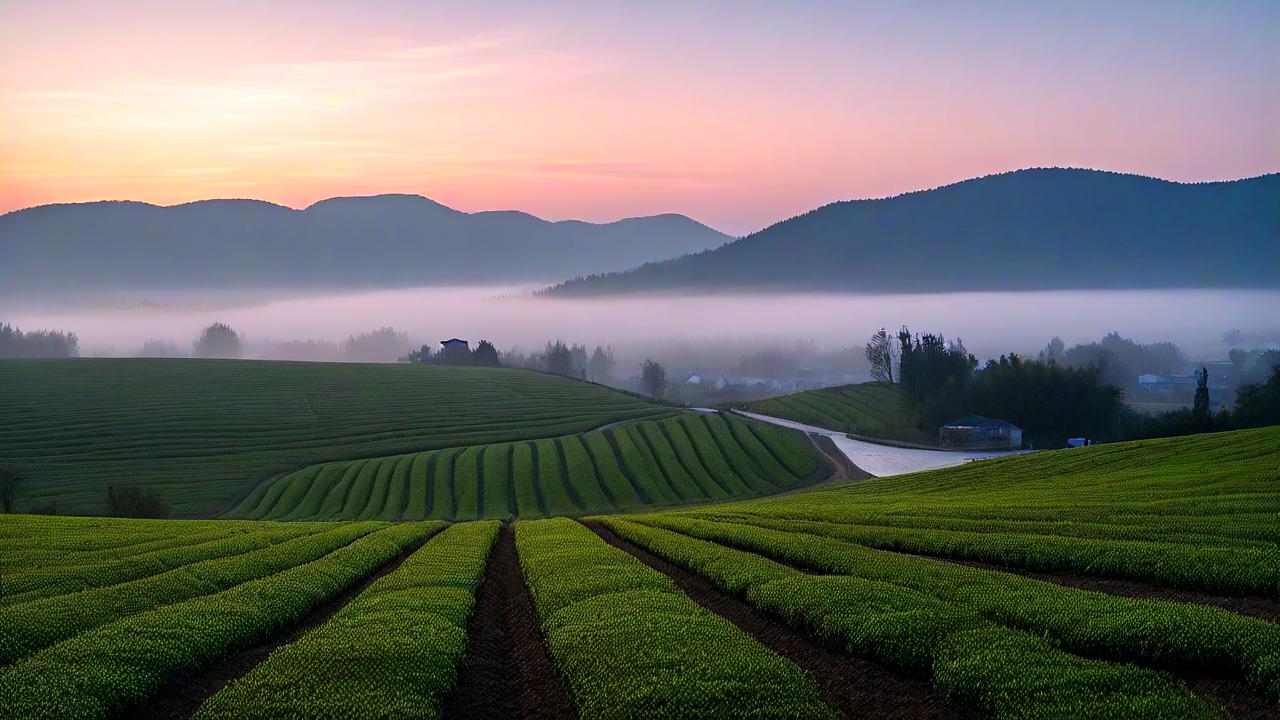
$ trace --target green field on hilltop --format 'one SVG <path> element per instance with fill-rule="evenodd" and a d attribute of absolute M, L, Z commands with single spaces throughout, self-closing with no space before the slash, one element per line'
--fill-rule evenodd
<path fill-rule="evenodd" d="M 314 464 L 507 441 L 557 437 L 582 432 L 619 420 L 669 417 L 675 410 L 603 387 L 530 371 L 407 364 L 350 364 L 176 359 L 76 359 L 44 361 L 0 360 L 0 461 L 16 465 L 27 478 L 18 498 L 18 510 L 54 503 L 60 515 L 103 513 L 107 485 L 125 482 L 155 488 L 185 517 L 215 513 L 262 480 Z"/>
<path fill-rule="evenodd" d="M 936 438 L 916 428 L 915 416 L 903 398 L 899 388 L 889 384 L 873 382 L 810 390 L 734 405 L 740 409 L 851 434 L 936 445 Z"/>
<path fill-rule="evenodd" d="M 119 717 L 144 711 L 182 679 L 215 673 L 239 650 L 282 639 L 318 608 L 337 602 L 333 613 L 202 699 L 195 717 L 448 716 L 457 692 L 494 703 L 555 702 L 548 683 L 560 682 L 577 717 L 643 717 L 660 707 L 667 717 L 839 717 L 848 707 L 915 717 L 1042 718 L 1188 718 L 1267 717 L 1280 695 L 1280 428 L 1260 429 L 1045 452 L 761 498 L 645 513 L 590 517 L 453 523 L 401 506 L 413 523 L 376 520 L 398 482 L 416 499 L 415 471 L 432 462 L 430 453 L 381 458 L 373 471 L 329 473 L 361 487 L 361 521 L 135 520 L 15 515 L 0 524 L 0 718 Z M 627 458 L 661 458 L 650 439 L 680 430 L 710 447 L 730 436 L 743 440 L 726 465 L 760 462 L 779 437 L 753 444 L 741 433 L 760 429 L 739 419 L 686 414 L 568 436 L 581 445 L 580 465 L 622 460 L 612 481 L 596 475 L 597 492 L 643 486 Z M 477 481 L 539 478 L 528 442 L 465 446 L 451 452 Z M 853 657 L 877 673 L 834 685 L 812 653 Z M 324 473 L 322 468 L 246 505 L 267 513 Z M 538 672 L 509 624 L 520 623 L 550 663 Z M 522 664 L 503 686 L 478 666 L 518 656 Z M 508 624 L 497 636 L 472 619 Z M 758 615 L 746 624 L 728 601 Z M 488 506 L 477 491 L 474 514 Z"/>

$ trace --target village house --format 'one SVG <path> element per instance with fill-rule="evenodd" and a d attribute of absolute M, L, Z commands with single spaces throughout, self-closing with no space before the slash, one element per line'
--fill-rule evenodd
<path fill-rule="evenodd" d="M 945 447 L 953 448 L 1002 450 L 1009 449 L 1020 449 L 1022 445 L 1022 429 L 1005 420 L 994 419 L 976 415 L 968 415 L 944 425 L 939 430 L 940 443 Z"/>

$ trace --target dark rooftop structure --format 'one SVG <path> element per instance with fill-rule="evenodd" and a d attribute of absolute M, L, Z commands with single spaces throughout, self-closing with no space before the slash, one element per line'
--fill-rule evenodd
<path fill-rule="evenodd" d="M 440 341 L 440 345 L 445 349 L 459 348 L 464 349 L 469 349 L 469 344 L 467 340 L 454 338 Z"/>
<path fill-rule="evenodd" d="M 988 449 L 995 450 L 1020 449 L 1022 444 L 1022 429 L 1007 421 L 975 415 L 968 415 L 944 425 L 939 430 L 939 440 L 944 447 L 971 449 Z"/>

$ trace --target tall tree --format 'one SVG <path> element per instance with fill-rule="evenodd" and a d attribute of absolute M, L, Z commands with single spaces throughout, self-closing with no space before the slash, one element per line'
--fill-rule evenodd
<path fill-rule="evenodd" d="M 498 354 L 494 345 L 490 342 L 486 340 L 480 340 L 477 346 L 472 352 L 472 356 L 471 361 L 473 365 L 481 367 L 499 367 L 500 365 Z"/>
<path fill-rule="evenodd" d="M 612 347 L 603 348 L 597 344 L 587 364 L 587 379 L 599 383 L 607 383 L 611 380 L 612 370 L 615 364 L 614 355 Z"/>
<path fill-rule="evenodd" d="M 201 335 L 195 342 L 193 348 L 193 356 L 199 358 L 240 358 L 242 350 L 242 339 L 228 324 L 216 322 L 204 329 Z"/>
<path fill-rule="evenodd" d="M 893 368 L 893 360 L 892 343 L 885 329 L 883 327 L 872 335 L 870 340 L 867 344 L 865 350 L 867 359 L 870 364 L 872 377 L 877 381 L 890 383 L 894 383 Z"/>
<path fill-rule="evenodd" d="M 1211 415 L 1207 368 L 1202 367 L 1197 375 L 1197 383 L 1192 412 L 1193 421 L 1198 432 L 1207 432 L 1210 428 L 1210 421 Z"/>
<path fill-rule="evenodd" d="M 1059 362 L 1063 359 L 1065 351 L 1065 343 L 1060 337 L 1054 336 L 1039 354 L 1039 361 L 1046 364 Z"/>
<path fill-rule="evenodd" d="M 646 359 L 643 364 L 641 380 L 643 392 L 648 395 L 655 398 L 662 398 L 665 393 L 667 387 L 666 372 L 664 367 L 651 359 Z"/>

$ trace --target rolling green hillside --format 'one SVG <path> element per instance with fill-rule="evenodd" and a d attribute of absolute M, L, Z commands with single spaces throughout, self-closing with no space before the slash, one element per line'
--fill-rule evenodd
<path fill-rule="evenodd" d="M 0 462 L 15 463 L 28 478 L 18 497 L 19 510 L 53 502 L 61 515 L 102 513 L 107 485 L 126 481 L 158 489 L 182 516 L 199 516 L 215 512 L 264 479 L 314 464 L 494 442 L 556 437 L 586 431 L 615 421 L 670 416 L 674 410 L 599 386 L 527 371 L 418 365 L 375 365 L 208 360 L 78 359 L 50 361 L 0 360 Z"/>
<path fill-rule="evenodd" d="M 858 435 L 927 443 L 936 442 L 935 438 L 916 429 L 911 411 L 904 402 L 898 387 L 875 382 L 810 390 L 736 405 L 748 411 Z"/>
<path fill-rule="evenodd" d="M 294 520 L 373 519 L 388 520 L 522 518 L 620 511 L 767 495 L 790 490 L 824 479 L 831 472 L 800 434 L 731 415 L 687 413 L 664 420 L 627 422 L 599 430 L 532 441 L 495 443 L 310 466 L 261 485 L 228 513 L 227 517 Z"/>

